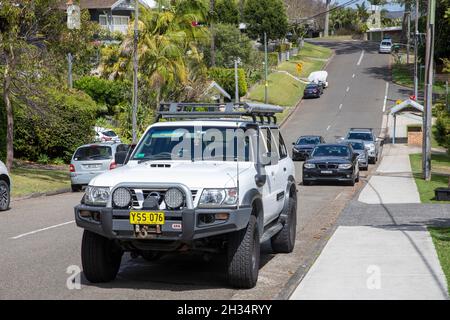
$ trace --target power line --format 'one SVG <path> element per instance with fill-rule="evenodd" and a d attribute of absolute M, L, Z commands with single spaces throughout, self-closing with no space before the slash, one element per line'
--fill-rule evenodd
<path fill-rule="evenodd" d="M 297 20 L 308 20 L 313 19 L 317 17 L 333 11 L 349 5 L 351 5 L 360 1 L 361 0 L 350 0 L 340 5 L 334 7 L 330 9 L 319 13 L 309 17 L 296 19 Z"/>

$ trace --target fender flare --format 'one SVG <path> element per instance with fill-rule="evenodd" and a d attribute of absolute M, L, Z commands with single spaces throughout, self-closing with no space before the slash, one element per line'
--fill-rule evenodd
<path fill-rule="evenodd" d="M 280 221 L 284 224 L 287 218 L 288 213 L 287 210 L 288 210 L 289 198 L 291 198 L 291 189 L 293 186 L 294 197 L 296 204 L 297 202 L 297 190 L 295 178 L 291 175 L 288 177 L 288 181 L 285 193 L 285 199 L 283 209 L 280 214 Z"/>
<path fill-rule="evenodd" d="M 260 237 L 262 236 L 264 229 L 264 211 L 262 199 L 262 196 L 259 190 L 255 188 L 251 188 L 253 189 L 248 190 L 245 194 L 242 201 L 242 206 L 247 206 L 251 208 L 255 202 L 256 201 L 258 201 L 259 205 L 258 211 L 256 214 L 258 225 L 258 226 Z"/>

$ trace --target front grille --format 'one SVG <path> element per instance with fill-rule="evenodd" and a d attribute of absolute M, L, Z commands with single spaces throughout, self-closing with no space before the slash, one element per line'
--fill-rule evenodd
<path fill-rule="evenodd" d="M 142 204 L 145 199 L 147 199 L 148 196 L 152 195 L 158 198 L 158 204 L 161 206 L 165 207 L 165 204 L 163 204 L 165 192 L 169 189 L 131 189 L 132 197 L 132 207 L 136 209 L 138 209 L 142 208 Z M 197 194 L 197 190 L 191 190 L 192 197 L 192 201 L 195 202 L 195 198 Z M 184 203 L 184 208 L 186 205 L 186 203 Z"/>
<path fill-rule="evenodd" d="M 317 166 L 319 169 L 336 169 L 338 168 L 338 164 L 330 164 L 324 163 L 321 163 L 317 164 Z"/>

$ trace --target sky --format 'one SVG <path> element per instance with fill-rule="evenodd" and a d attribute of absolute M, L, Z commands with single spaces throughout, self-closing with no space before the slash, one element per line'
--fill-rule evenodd
<path fill-rule="evenodd" d="M 388 0 L 388 4 L 382 7 L 390 11 L 396 11 L 403 10 L 403 8 L 401 5 L 394 3 L 391 2 L 393 1 Z M 332 0 L 332 4 L 334 2 L 340 3 L 338 4 L 344 3 L 349 1 L 347 0 Z M 359 4 L 363 4 L 361 3 L 366 2 L 366 6 L 370 6 L 370 4 L 368 1 L 361 0 L 357 2 Z M 351 6 L 351 7 L 355 7 L 356 5 L 356 3 L 352 5 Z"/>

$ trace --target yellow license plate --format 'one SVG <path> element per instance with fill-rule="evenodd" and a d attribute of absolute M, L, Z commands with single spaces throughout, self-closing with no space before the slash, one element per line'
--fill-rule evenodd
<path fill-rule="evenodd" d="M 163 212 L 158 212 L 138 211 L 134 211 L 130 212 L 130 223 L 136 225 L 163 225 L 165 222 L 165 217 Z"/>

